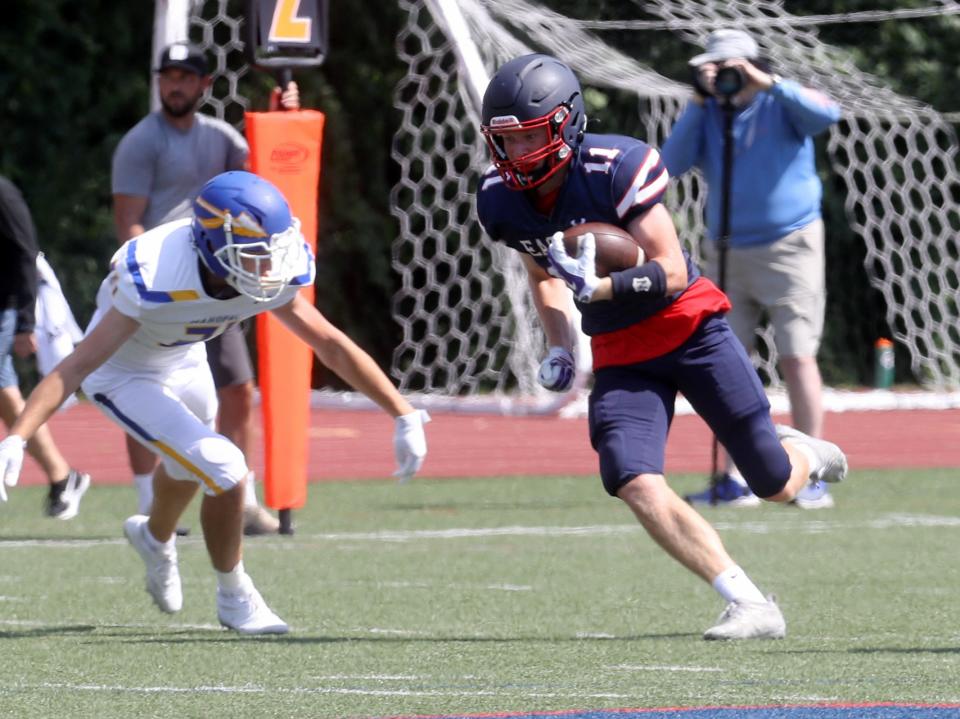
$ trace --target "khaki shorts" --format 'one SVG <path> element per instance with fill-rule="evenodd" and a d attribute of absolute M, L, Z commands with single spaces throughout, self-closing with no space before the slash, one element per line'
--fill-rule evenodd
<path fill-rule="evenodd" d="M 753 349 L 756 331 L 763 313 L 767 314 L 775 332 L 775 343 L 778 355 L 788 357 L 815 357 L 819 348 L 823 330 L 826 299 L 824 245 L 824 224 L 820 219 L 772 243 L 728 249 L 725 290 L 733 306 L 727 318 L 735 334 L 748 349 Z M 715 282 L 718 277 L 718 254 L 715 242 L 706 242 L 704 248 L 705 272 Z"/>

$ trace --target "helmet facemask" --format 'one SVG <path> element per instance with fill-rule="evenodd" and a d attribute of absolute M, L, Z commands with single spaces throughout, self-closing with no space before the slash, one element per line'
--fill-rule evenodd
<path fill-rule="evenodd" d="M 207 243 L 208 259 L 206 251 L 200 253 L 209 269 L 240 293 L 258 302 L 265 302 L 275 298 L 303 271 L 305 247 L 298 218 L 293 217 L 287 230 L 268 236 L 258 221 L 244 211 L 235 217 L 227 210 L 219 210 L 200 197 L 196 201 L 214 217 L 198 220 L 205 231 L 222 231 L 224 240 L 215 249 L 209 237 L 202 239 Z"/>
<path fill-rule="evenodd" d="M 508 188 L 515 190 L 529 190 L 544 183 L 571 161 L 574 149 L 564 140 L 564 132 L 572 117 L 570 110 L 566 105 L 560 105 L 546 115 L 522 122 L 515 115 L 494 116 L 487 125 L 480 126 L 491 153 L 493 162 Z M 517 132 L 527 132 L 542 128 L 547 129 L 547 141 L 540 147 L 517 158 L 509 158 L 502 139 L 505 134 Z"/>

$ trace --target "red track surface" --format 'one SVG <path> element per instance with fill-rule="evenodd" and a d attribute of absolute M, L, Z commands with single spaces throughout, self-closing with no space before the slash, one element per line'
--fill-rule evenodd
<path fill-rule="evenodd" d="M 588 442 L 586 420 L 537 417 L 509 417 L 434 413 L 428 432 L 430 451 L 420 477 L 448 477 L 512 475 L 596 474 L 596 458 Z M 894 467 L 960 467 L 960 410 L 852 411 L 827 415 L 825 435 L 845 448 L 852 470 Z M 387 478 L 392 473 L 392 421 L 379 411 L 314 410 L 310 429 L 310 459 L 309 476 L 311 480 Z M 131 482 L 121 431 L 90 405 L 83 403 L 57 415 L 50 424 L 58 444 L 70 463 L 91 473 L 98 484 Z M 667 473 L 710 471 L 711 435 L 704 423 L 696 416 L 678 416 L 675 421 L 667 451 Z M 25 483 L 45 482 L 36 464 L 28 458 L 23 477 Z M 262 476 L 262 456 L 254 457 L 254 466 Z"/>

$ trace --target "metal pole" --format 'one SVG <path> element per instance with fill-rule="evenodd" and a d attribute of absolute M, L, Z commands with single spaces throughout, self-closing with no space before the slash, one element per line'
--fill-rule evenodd
<path fill-rule="evenodd" d="M 731 96 L 726 95 L 722 97 L 721 106 L 723 117 L 723 140 L 720 232 L 717 238 L 718 260 L 718 285 L 721 291 L 725 291 L 726 285 L 727 258 L 730 239 L 730 211 L 732 176 L 734 153 L 733 122 L 734 108 Z M 717 493 L 720 477 L 718 440 L 715 433 L 712 438 L 710 488 L 710 503 L 716 505 L 718 498 Z"/>
<path fill-rule="evenodd" d="M 284 535 L 293 535 L 295 531 L 293 523 L 293 514 L 292 509 L 288 508 L 278 510 L 279 534 Z M 289 83 L 293 81 L 293 71 L 291 67 L 282 67 L 277 74 L 277 80 L 281 93 L 285 91 Z M 283 110 L 282 106 L 279 111 Z"/>

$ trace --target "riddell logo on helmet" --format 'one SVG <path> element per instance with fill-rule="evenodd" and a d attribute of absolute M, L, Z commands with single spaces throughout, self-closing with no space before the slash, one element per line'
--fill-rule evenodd
<path fill-rule="evenodd" d="M 518 118 L 512 114 L 507 116 L 500 116 L 492 118 L 489 126 L 492 128 L 498 128 L 519 126 L 521 124 Z"/>
<path fill-rule="evenodd" d="M 271 150 L 270 161 L 280 172 L 297 172 L 302 164 L 308 159 L 309 153 L 308 148 L 300 144 L 292 142 L 285 142 L 279 144 Z"/>

